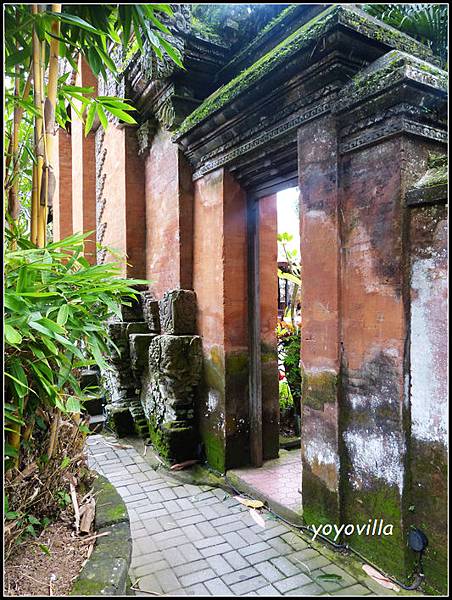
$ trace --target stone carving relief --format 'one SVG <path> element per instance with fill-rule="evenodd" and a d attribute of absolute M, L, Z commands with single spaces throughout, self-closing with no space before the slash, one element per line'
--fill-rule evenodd
<path fill-rule="evenodd" d="M 137 129 L 136 133 L 138 144 L 138 154 L 141 155 L 145 154 L 150 148 L 152 144 L 152 141 L 157 129 L 157 124 L 155 120 L 151 118 L 149 118 Z"/>
<path fill-rule="evenodd" d="M 181 335 L 194 334 L 196 326 L 196 293 L 190 290 L 174 290 L 166 292 L 159 304 L 162 333 L 174 335 Z"/>

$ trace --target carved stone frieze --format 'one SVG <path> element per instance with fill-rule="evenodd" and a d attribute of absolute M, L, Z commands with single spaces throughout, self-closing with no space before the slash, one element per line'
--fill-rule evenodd
<path fill-rule="evenodd" d="M 347 139 L 339 144 L 339 152 L 343 154 L 374 143 L 381 140 L 392 136 L 396 134 L 405 133 L 416 135 L 440 142 L 447 143 L 447 132 L 443 130 L 399 116 L 400 117 L 393 117 L 376 126 L 362 130 L 362 132 Z"/>
<path fill-rule="evenodd" d="M 197 168 L 193 176 L 193 180 L 198 179 L 207 173 L 229 163 L 238 157 L 247 153 L 254 149 L 273 141 L 306 122 L 327 113 L 331 110 L 332 100 L 327 100 L 317 104 L 302 112 L 296 116 L 288 119 L 283 122 L 242 145 L 237 147 L 213 160 L 208 161 Z"/>
<path fill-rule="evenodd" d="M 105 135 L 103 128 L 98 128 L 95 135 L 96 172 L 96 239 L 97 243 L 102 244 L 104 239 L 107 223 L 103 221 L 103 216 L 106 204 L 106 199 L 104 191 L 106 179 L 107 175 L 104 170 L 104 166 L 107 154 L 107 150 L 104 145 Z M 102 265 L 105 261 L 106 255 L 106 250 L 99 249 L 97 253 L 97 263 Z"/>

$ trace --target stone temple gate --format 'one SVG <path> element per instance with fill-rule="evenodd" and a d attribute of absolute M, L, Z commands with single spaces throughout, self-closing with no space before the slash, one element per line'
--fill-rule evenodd
<path fill-rule="evenodd" d="M 427 47 L 347 5 L 290 5 L 250 42 L 238 48 L 211 39 L 190 24 L 190 5 L 176 5 L 171 41 L 181 49 L 186 71 L 149 53 L 129 60 L 119 81 L 97 82 L 83 63 L 79 83 L 96 86 L 99 94 L 130 97 L 138 110 L 139 125 L 132 127 L 113 122 L 83 138 L 82 125 L 74 118 L 71 133 L 60 131 L 60 190 L 52 212 L 55 237 L 93 228 L 97 241 L 128 254 L 124 275 L 151 279 L 150 293 L 159 301 L 170 290 L 194 290 L 197 302 L 196 331 L 202 345 L 203 370 L 196 399 L 196 427 L 210 465 L 221 472 L 242 465 L 259 465 L 278 454 L 278 401 L 275 327 L 277 283 L 271 260 L 276 251 L 276 192 L 297 184 L 300 190 L 302 281 L 302 482 L 303 514 L 308 522 L 356 523 L 379 517 L 394 524 L 394 536 L 383 541 L 357 537 L 350 542 L 394 574 L 408 574 L 415 558 L 405 543 L 410 526 L 421 527 L 430 539 L 425 571 L 440 589 L 446 572 L 446 278 L 446 73 Z M 105 249 L 96 254 L 93 246 L 90 260 L 111 260 Z"/>

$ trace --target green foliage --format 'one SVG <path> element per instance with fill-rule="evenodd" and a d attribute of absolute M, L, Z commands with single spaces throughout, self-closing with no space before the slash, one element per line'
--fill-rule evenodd
<path fill-rule="evenodd" d="M 163 21 L 169 22 L 174 14 L 169 4 L 124 5 L 110 4 L 63 4 L 63 12 L 59 14 L 46 10 L 35 15 L 31 11 L 31 4 L 10 4 L 5 6 L 4 16 L 5 22 L 5 137 L 4 142 L 6 165 L 4 182 L 5 198 L 18 177 L 19 183 L 19 204 L 21 208 L 20 222 L 24 232 L 29 228 L 32 181 L 32 168 L 34 161 L 33 121 L 38 112 L 34 106 L 31 92 L 28 99 L 23 99 L 23 93 L 30 70 L 32 51 L 32 32 L 35 25 L 40 40 L 46 42 L 46 58 L 44 68 L 47 69 L 49 58 L 49 43 L 54 35 L 51 28 L 57 18 L 61 25 L 59 51 L 61 67 L 64 72 L 59 79 L 57 90 L 56 123 L 63 128 L 69 128 L 73 116 L 77 115 L 85 125 L 85 136 L 91 129 L 97 117 L 104 130 L 108 125 L 108 114 L 116 117 L 122 122 L 132 124 L 137 123 L 131 113 L 135 110 L 127 99 L 112 97 L 94 97 L 94 88 L 73 86 L 80 56 L 86 60 L 95 75 L 107 79 L 108 75 L 118 78 L 123 68 L 123 62 L 135 53 L 144 51 L 153 52 L 161 58 L 166 53 L 179 67 L 183 68 L 179 51 L 170 44 L 169 29 Z M 19 131 L 18 169 L 14 169 L 9 153 L 13 126 L 14 107 L 22 107 L 24 112 Z M 19 77 L 19 94 L 15 95 L 14 84 L 15 75 Z"/>
<path fill-rule="evenodd" d="M 283 362 L 287 381 L 289 386 L 294 404 L 298 405 L 301 399 L 301 384 L 302 382 L 300 364 L 301 334 L 299 329 L 296 329 L 296 331 L 280 339 L 280 341 L 282 348 Z"/>
<path fill-rule="evenodd" d="M 448 4 L 436 4 L 418 3 L 416 4 L 364 4 L 362 7 L 364 11 L 414 38 L 430 47 L 434 53 L 441 57 L 443 61 L 447 61 L 448 49 Z"/>
<path fill-rule="evenodd" d="M 293 400 L 289 385 L 287 381 L 279 381 L 279 401 L 280 409 L 283 410 L 289 408 L 293 406 Z"/>
<path fill-rule="evenodd" d="M 108 368 L 103 355 L 107 350 L 107 334 L 104 321 L 111 316 L 120 314 L 120 304 L 128 297 L 135 297 L 131 286 L 144 281 L 119 278 L 119 264 L 90 265 L 83 255 L 84 243 L 89 234 L 76 234 L 39 250 L 24 238 L 14 238 L 14 232 L 8 232 L 9 241 L 16 240 L 17 250 L 7 249 L 5 253 L 5 287 L 4 300 L 6 400 L 4 408 L 6 431 L 14 432 L 29 423 L 37 408 L 47 410 L 56 408 L 64 414 L 79 413 L 84 397 L 76 378 L 76 370 L 83 366 L 96 364 L 103 368 Z M 17 448 L 6 446 L 6 456 L 10 459 L 17 455 Z"/>
<path fill-rule="evenodd" d="M 192 5 L 192 19 L 194 27 L 199 31 L 212 39 L 216 38 L 224 42 L 233 44 L 245 42 L 255 37 L 260 30 L 267 25 L 269 21 L 286 7 L 282 5 L 242 4 L 210 4 L 202 3 Z"/>
<path fill-rule="evenodd" d="M 293 285 L 290 304 L 289 311 L 292 324 L 295 328 L 295 312 L 297 300 L 301 286 L 301 269 L 297 249 L 289 250 L 288 245 L 292 240 L 294 236 L 285 232 L 277 235 L 277 239 L 278 243 L 282 248 L 285 255 L 288 266 L 288 272 L 284 272 L 280 269 L 278 269 L 278 278 L 290 281 Z"/>

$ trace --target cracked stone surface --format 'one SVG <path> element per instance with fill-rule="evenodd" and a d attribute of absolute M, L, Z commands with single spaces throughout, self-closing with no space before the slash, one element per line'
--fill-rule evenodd
<path fill-rule="evenodd" d="M 88 437 L 87 446 L 89 465 L 107 478 L 114 485 L 126 504 L 129 513 L 133 546 L 131 567 L 129 573 L 136 595 L 267 596 L 300 595 L 381 595 L 389 592 L 365 576 L 358 580 L 315 548 L 291 528 L 264 510 L 265 529 L 255 523 L 247 508 L 222 489 L 206 485 L 197 485 L 182 483 L 163 470 L 155 471 L 134 448 L 114 447 L 101 434 Z M 341 576 L 340 581 L 327 581 L 317 578 L 329 572 Z"/>

